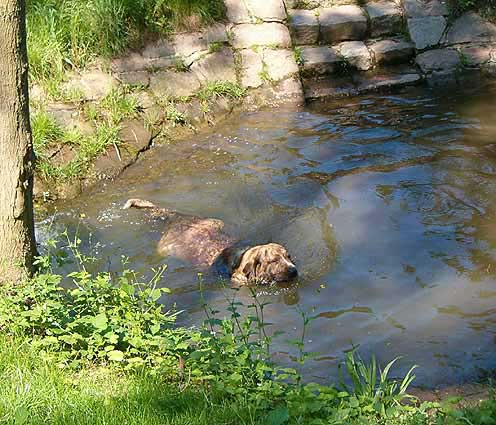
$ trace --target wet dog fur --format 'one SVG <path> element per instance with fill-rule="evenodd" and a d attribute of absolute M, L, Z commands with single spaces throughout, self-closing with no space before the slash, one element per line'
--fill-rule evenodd
<path fill-rule="evenodd" d="M 267 284 L 292 280 L 297 276 L 297 269 L 285 248 L 281 245 L 274 243 L 252 246 L 238 242 L 224 231 L 224 222 L 217 219 L 181 214 L 171 210 L 159 207 L 149 201 L 138 199 L 129 199 L 123 208 L 137 208 L 146 209 L 152 216 L 165 222 L 165 228 L 162 236 L 157 246 L 158 253 L 164 256 L 173 256 L 190 262 L 200 268 L 210 267 L 220 260 L 226 263 L 232 280 L 240 285 L 257 284 Z"/>

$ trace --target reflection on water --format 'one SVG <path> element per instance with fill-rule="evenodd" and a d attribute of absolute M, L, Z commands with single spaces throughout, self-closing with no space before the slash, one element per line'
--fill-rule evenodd
<path fill-rule="evenodd" d="M 60 205 L 55 218 L 55 228 L 79 225 L 84 240 L 91 232 L 102 268 L 118 270 L 120 255 L 129 256 L 132 268 L 145 272 L 165 262 L 170 266 L 162 283 L 174 291 L 164 302 L 186 310 L 181 319 L 184 324 L 197 323 L 203 318 L 197 273 L 189 265 L 172 258 L 164 260 L 153 251 L 160 234 L 160 224 L 149 220 L 141 211 L 119 209 L 129 197 L 140 197 L 182 212 L 224 219 L 228 232 L 254 243 L 273 241 L 285 244 L 303 274 L 298 285 L 287 288 L 262 288 L 258 294 L 272 303 L 267 309 L 267 320 L 287 333 L 275 346 L 284 362 L 292 353 L 283 340 L 295 337 L 301 328 L 300 308 L 317 316 L 307 331 L 307 350 L 321 353 L 305 366 L 309 375 L 334 379 L 343 351 L 358 343 L 365 358 L 373 352 L 384 361 L 403 354 L 409 363 L 420 364 L 417 383 L 428 385 L 459 382 L 476 377 L 482 369 L 495 367 L 496 227 L 496 87 L 453 93 L 438 93 L 425 89 L 410 89 L 394 96 L 372 96 L 313 105 L 299 110 L 282 109 L 239 114 L 211 133 L 150 151 L 140 163 L 126 170 L 123 178 L 67 205 Z M 206 300 L 224 311 L 226 297 L 232 296 L 213 274 L 204 275 Z M 249 290 L 241 289 L 236 295 L 249 304 Z M 80 212 L 87 216 L 78 221 Z"/>

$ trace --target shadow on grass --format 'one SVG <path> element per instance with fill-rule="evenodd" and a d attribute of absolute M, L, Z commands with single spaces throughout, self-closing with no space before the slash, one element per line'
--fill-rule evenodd
<path fill-rule="evenodd" d="M 182 385 L 167 381 L 165 376 L 134 373 L 99 367 L 85 367 L 78 371 L 60 367 L 52 360 L 46 359 L 27 344 L 0 336 L 0 423 L 15 424 L 34 424 L 81 425 L 86 424 L 125 425 L 169 425 L 254 424 L 259 423 L 254 416 L 254 408 L 239 401 L 234 402 L 226 395 L 216 394 L 206 388 Z"/>

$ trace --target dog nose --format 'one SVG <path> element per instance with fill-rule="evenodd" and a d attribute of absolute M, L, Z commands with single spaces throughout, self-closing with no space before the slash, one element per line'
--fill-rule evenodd
<path fill-rule="evenodd" d="M 295 266 L 291 266 L 289 267 L 288 268 L 288 275 L 290 278 L 294 278 L 298 276 L 298 272 L 296 267 Z"/>

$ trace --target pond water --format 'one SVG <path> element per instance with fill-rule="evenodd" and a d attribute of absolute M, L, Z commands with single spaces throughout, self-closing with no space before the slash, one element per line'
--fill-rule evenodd
<path fill-rule="evenodd" d="M 306 350 L 320 353 L 303 367 L 308 377 L 325 381 L 335 379 L 343 351 L 359 343 L 362 356 L 368 358 L 373 353 L 384 362 L 398 355 L 404 356 L 400 371 L 414 363 L 419 365 L 416 384 L 428 386 L 458 383 L 478 378 L 483 372 L 496 366 L 496 87 L 487 87 L 436 92 L 426 88 L 409 89 L 389 96 L 375 95 L 313 104 L 300 109 L 282 108 L 237 114 L 211 132 L 198 134 L 190 139 L 153 149 L 137 164 L 126 170 L 122 178 L 74 201 L 60 205 L 50 219 L 38 223 L 41 243 L 46 236 L 46 223 L 53 219 L 52 231 L 68 226 L 73 233 L 77 227 L 85 244 L 92 244 L 102 269 L 119 270 L 121 255 L 129 257 L 129 266 L 150 276 L 152 266 L 169 265 L 161 284 L 172 289 L 172 294 L 163 298 L 164 303 L 186 311 L 179 317 L 182 324 L 200 323 L 204 316 L 196 269 L 176 259 L 159 257 L 154 251 L 162 226 L 138 210 L 120 210 L 129 197 L 143 198 L 181 212 L 223 219 L 231 234 L 254 243 L 272 241 L 286 244 L 300 271 L 299 283 L 287 288 L 264 288 L 257 293 L 261 300 L 272 302 L 266 309 L 266 320 L 286 333 L 274 342 L 278 360 L 284 363 L 296 352 L 284 341 L 301 335 L 301 309 L 318 317 L 309 325 L 305 338 Z M 233 294 L 213 273 L 204 274 L 204 296 L 208 303 L 225 313 L 226 299 Z M 248 305 L 251 301 L 247 288 L 237 291 L 237 297 Z"/>

